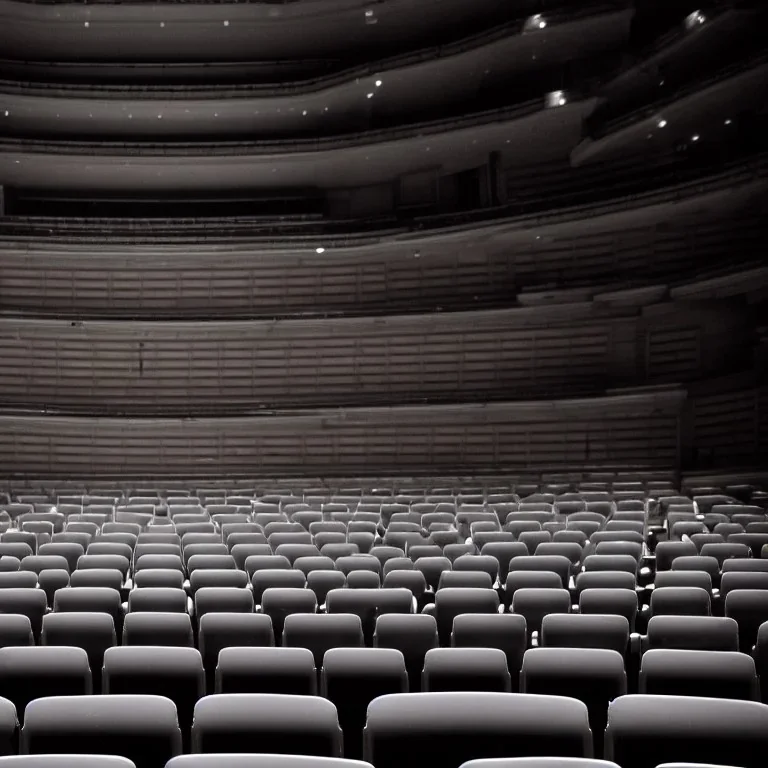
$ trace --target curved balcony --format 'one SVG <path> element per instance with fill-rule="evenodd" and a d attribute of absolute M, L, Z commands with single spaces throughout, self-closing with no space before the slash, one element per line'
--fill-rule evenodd
<path fill-rule="evenodd" d="M 4 313 L 60 317 L 221 318 L 370 313 L 508 306 L 522 292 L 579 287 L 582 298 L 618 289 L 656 285 L 683 286 L 712 271 L 742 270 L 764 259 L 764 223 L 768 207 L 768 180 L 755 162 L 685 187 L 551 214 L 422 230 L 350 235 L 254 235 L 254 220 L 121 222 L 9 219 L 0 225 L 1 286 Z"/>
<path fill-rule="evenodd" d="M 536 0 L 525 0 L 513 9 L 501 0 L 388 0 L 372 3 L 355 0 L 306 0 L 282 4 L 250 2 L 121 2 L 53 3 L 6 0 L 0 1 L 0 50 L 6 59 L 29 62 L 208 63 L 235 61 L 340 58 L 362 59 L 422 47 L 427 41 L 448 42 L 455 38 L 456 30 L 471 34 L 512 18 L 523 18 L 539 11 L 567 7 L 569 0 L 540 3 Z M 625 7 L 630 3 L 617 1 L 616 6 Z"/>
<path fill-rule="evenodd" d="M 721 302 L 698 308 L 665 304 L 606 306 L 597 301 L 498 310 L 375 317 L 234 322 L 119 322 L 0 319 L 0 357 L 3 361 L 0 406 L 54 411 L 141 415 L 161 413 L 175 415 L 250 413 L 263 409 L 492 400 L 590 394 L 634 383 L 667 383 L 688 380 L 745 364 L 751 351 L 733 340 L 747 337 L 748 316 L 739 303 Z"/>
<path fill-rule="evenodd" d="M 542 98 L 515 107 L 476 114 L 464 118 L 415 124 L 406 128 L 376 131 L 327 139 L 258 142 L 180 143 L 77 142 L 0 139 L 0 185 L 75 190 L 134 190 L 217 191 L 261 187 L 279 189 L 312 186 L 327 188 L 361 186 L 394 181 L 398 176 L 419 170 L 440 168 L 443 174 L 455 173 L 485 164 L 491 151 L 502 149 L 509 155 L 520 157 L 533 154 L 548 157 L 574 143 L 584 117 L 594 106 L 594 100 L 575 101 L 555 109 L 547 109 Z M 541 135 L 548 135 L 547 143 L 541 141 Z"/>
<path fill-rule="evenodd" d="M 475 103 L 486 94 L 503 89 L 508 104 L 510 80 L 517 80 L 513 101 L 522 102 L 545 91 L 558 89 L 562 76 L 555 79 L 550 70 L 617 49 L 629 38 L 631 12 L 596 6 L 586 18 L 569 19 L 534 34 L 519 34 L 521 25 L 516 21 L 446 46 L 438 46 L 309 80 L 267 85 L 199 86 L 128 86 L 0 81 L 0 132 L 9 137 L 124 137 L 156 139 L 161 136 L 187 137 L 263 137 L 336 134 L 377 125 L 419 121 L 423 116 L 460 107 L 463 114 L 468 103 Z M 541 80 L 553 81 L 548 89 Z"/>
<path fill-rule="evenodd" d="M 492 471 L 498 473 L 526 470 L 608 470 L 672 469 L 677 465 L 680 415 L 686 392 L 672 389 L 590 399 L 449 406 L 349 409 L 217 419 L 108 419 L 89 417 L 56 417 L 36 414 L 0 416 L 0 463 L 6 477 L 80 480 L 118 477 L 122 480 L 168 477 L 193 479 L 197 477 L 314 476 L 368 474 L 380 477 L 393 473 Z"/>

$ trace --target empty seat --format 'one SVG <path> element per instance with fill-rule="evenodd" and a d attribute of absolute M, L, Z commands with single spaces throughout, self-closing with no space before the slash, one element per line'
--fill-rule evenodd
<path fill-rule="evenodd" d="M 454 618 L 459 615 L 467 613 L 494 614 L 499 612 L 500 603 L 498 594 L 492 589 L 458 588 L 444 588 L 437 591 L 434 606 L 426 606 L 432 611 L 437 623 L 439 642 L 442 647 L 446 647 L 450 644 L 450 640 Z"/>
<path fill-rule="evenodd" d="M 263 592 L 261 604 L 261 611 L 271 617 L 276 644 L 280 645 L 284 624 L 287 617 L 294 614 L 314 614 L 317 609 L 317 602 L 315 594 L 311 591 L 303 588 L 277 587 L 270 587 Z"/>
<path fill-rule="evenodd" d="M 754 661 L 748 654 L 707 650 L 653 649 L 643 654 L 639 682 L 639 693 L 667 695 L 710 697 L 759 701 L 759 685 Z"/>
<path fill-rule="evenodd" d="M 303 572 L 297 569 L 266 569 L 255 572 L 251 580 L 253 600 L 256 605 L 261 605 L 262 596 L 267 588 L 294 588 L 303 589 L 306 585 L 306 577 Z"/>
<path fill-rule="evenodd" d="M 587 709 L 582 702 L 560 697 L 497 693 L 467 692 L 442 693 L 398 694 L 380 697 L 369 705 L 364 738 L 364 758 L 379 768 L 423 768 L 424 755 L 429 755 L 431 763 L 446 768 L 458 768 L 470 758 L 544 755 L 584 757 L 590 755 L 592 750 Z"/>
<path fill-rule="evenodd" d="M 191 620 L 189 615 L 185 613 L 171 613 L 141 612 L 127 614 L 124 623 L 122 641 L 123 645 L 190 647 L 194 647 L 194 641 Z"/>
<path fill-rule="evenodd" d="M 368 705 L 381 695 L 408 692 L 408 677 L 403 654 L 397 650 L 384 648 L 340 648 L 328 650 L 324 657 L 321 680 L 322 695 L 334 704 L 337 710 L 343 734 L 345 757 L 359 758 L 363 751 L 363 733 Z"/>
<path fill-rule="evenodd" d="M 18 614 L 0 614 L 0 648 L 12 646 L 29 646 L 35 644 L 35 639 L 32 632 L 32 626 L 30 620 L 27 616 Z"/>
<path fill-rule="evenodd" d="M 119 590 L 123 587 L 123 578 L 121 572 L 116 569 L 87 569 L 85 570 L 76 570 L 72 572 L 69 581 L 70 587 L 104 587 Z"/>
<path fill-rule="evenodd" d="M 163 768 L 169 759 L 181 753 L 182 746 L 175 705 L 169 698 L 155 696 L 94 696 L 45 697 L 31 702 L 27 708 L 20 749 L 23 754 L 81 754 L 86 747 L 91 754 L 111 754 L 125 757 L 133 762 L 137 768 Z"/>
<path fill-rule="evenodd" d="M 561 579 L 561 584 L 563 588 L 567 588 L 569 583 L 571 568 L 571 564 L 567 557 L 560 555 L 542 555 L 540 556 L 529 556 L 515 557 L 509 564 L 509 573 L 524 570 L 548 571 L 557 573 Z"/>
<path fill-rule="evenodd" d="M 731 618 L 704 616 L 655 616 L 650 618 L 647 629 L 646 646 L 650 649 L 668 649 L 726 651 L 738 651 L 738 624 Z"/>
<path fill-rule="evenodd" d="M 253 595 L 249 589 L 245 588 L 215 587 L 202 587 L 195 592 L 194 599 L 194 609 L 197 620 L 208 613 L 215 612 L 224 612 L 231 613 L 235 612 L 252 613 L 254 609 Z"/>
<path fill-rule="evenodd" d="M 518 614 L 459 614 L 454 619 L 450 645 L 455 648 L 489 648 L 501 650 L 505 655 L 510 676 L 511 691 L 516 692 L 519 687 L 519 676 L 523 655 L 527 647 L 527 625 L 524 617 Z"/>
<path fill-rule="evenodd" d="M 116 645 L 117 639 L 115 626 L 112 616 L 106 613 L 70 612 L 72 613 L 50 613 L 43 618 L 41 643 L 46 646 L 68 646 L 82 648 L 87 655 L 93 682 L 93 690 L 96 694 L 101 691 L 101 676 L 105 651 Z"/>
<path fill-rule="evenodd" d="M 422 679 L 422 690 L 427 692 L 444 691 L 486 691 L 511 692 L 511 678 L 504 652 L 495 648 L 453 648 L 435 648 L 428 651 L 425 657 Z"/>
<path fill-rule="evenodd" d="M 176 612 L 186 612 L 188 599 L 187 594 L 183 589 L 159 588 L 142 588 L 131 590 L 128 601 L 128 611 L 132 613 L 143 611 L 163 612 L 167 613 Z"/>
<path fill-rule="evenodd" d="M 0 648 L 0 687 L 5 698 L 13 703 L 21 719 L 28 703 L 34 699 L 50 696 L 86 695 L 92 693 L 92 680 L 87 653 L 80 647 L 60 647 L 18 646 Z"/>
<path fill-rule="evenodd" d="M 729 592 L 725 600 L 725 616 L 733 619 L 737 622 L 739 629 L 739 649 L 745 653 L 750 653 L 756 641 L 759 628 L 768 618 L 768 592 L 757 589 L 737 589 Z"/>
<path fill-rule="evenodd" d="M 181 570 L 157 568 L 150 568 L 145 570 L 135 573 L 133 579 L 135 588 L 147 588 L 156 587 L 178 589 L 184 588 L 184 574 Z M 76 586 L 72 582 L 70 586 Z M 98 569 L 101 572 L 105 569 Z"/>
<path fill-rule="evenodd" d="M 119 647 L 107 649 L 104 653 L 103 684 L 103 694 L 145 694 L 165 696 L 172 700 L 177 710 L 179 723 L 186 743 L 192 723 L 195 702 L 205 694 L 205 679 L 200 653 L 194 648 L 153 647 Z"/>
<path fill-rule="evenodd" d="M 342 753 L 342 738 L 335 705 L 321 697 L 266 694 L 221 694 L 204 697 L 196 704 L 192 732 L 192 751 L 198 753 L 227 753 L 252 751 L 256 743 L 263 753 L 285 754 L 300 754 L 331 757 L 340 757 Z"/>
<path fill-rule="evenodd" d="M 328 595 L 332 590 L 344 588 L 346 582 L 346 575 L 336 570 L 318 570 L 307 573 L 307 588 L 314 592 L 319 606 L 324 606 Z"/>
<path fill-rule="evenodd" d="M 616 762 L 624 768 L 655 768 L 665 762 L 684 761 L 726 765 L 736 762 L 744 768 L 759 768 L 764 765 L 768 741 L 768 706 L 753 702 L 691 697 L 643 695 L 639 694 L 621 697 L 613 701 L 609 709 L 609 721 L 605 736 L 605 758 Z"/>
<path fill-rule="evenodd" d="M 546 648 L 591 648 L 613 650 L 625 657 L 629 646 L 630 636 L 629 622 L 624 616 L 599 614 L 550 614 L 543 618 L 539 645 Z"/>
<path fill-rule="evenodd" d="M 220 650 L 215 676 L 215 693 L 263 693 L 305 695 L 317 695 L 317 672 L 312 653 L 306 648 L 252 647 L 225 647 Z"/>
<path fill-rule="evenodd" d="M 534 588 L 525 588 L 515 591 L 512 601 L 512 612 L 524 616 L 526 621 L 529 638 L 540 631 L 543 618 L 548 615 L 558 613 L 570 614 L 571 606 L 571 599 L 568 590 L 562 589 Z"/>
<path fill-rule="evenodd" d="M 229 613 L 207 613 L 199 620 L 198 633 L 198 645 L 206 672 L 207 689 L 210 693 L 214 692 L 215 672 L 221 650 L 228 647 L 267 647 L 274 646 L 274 635 L 270 617 L 263 614 Z"/>
<path fill-rule="evenodd" d="M 286 617 L 283 632 L 282 643 L 284 647 L 303 647 L 312 651 L 316 668 L 321 669 L 324 655 L 330 648 L 349 647 L 364 647 L 362 624 L 359 616 L 351 614 L 293 614 Z"/>
<path fill-rule="evenodd" d="M 409 683 L 409 692 L 417 692 L 421 690 L 421 674 L 423 669 L 425 655 L 431 649 L 439 646 L 436 620 L 433 616 L 422 614 L 386 614 L 377 618 L 374 633 L 373 642 L 374 648 L 385 648 L 398 650 L 403 656 Z"/>
<path fill-rule="evenodd" d="M 624 616 L 629 623 L 630 631 L 634 633 L 638 609 L 638 598 L 635 592 L 627 589 L 597 588 L 589 588 L 582 591 L 579 596 L 579 613 L 584 614 L 600 614 Z"/>
<path fill-rule="evenodd" d="M 412 613 L 414 609 L 413 602 L 413 597 L 410 591 L 405 589 L 362 589 L 354 590 L 338 589 L 330 592 L 326 599 L 326 609 L 328 614 L 340 613 L 345 614 L 353 614 L 360 617 L 365 640 L 367 645 L 371 645 L 377 616 L 390 613 Z"/>
<path fill-rule="evenodd" d="M 18 614 L 26 616 L 29 620 L 33 634 L 36 640 L 39 638 L 42 627 L 42 621 L 48 607 L 45 592 L 34 588 L 9 588 L 0 590 L 0 614 Z"/>
<path fill-rule="evenodd" d="M 125 758 L 112 755 L 99 755 L 77 754 L 75 755 L 33 755 L 11 756 L 0 759 L 0 767 L 5 768 L 136 768 L 133 762 Z"/>
<path fill-rule="evenodd" d="M 711 612 L 711 601 L 709 593 L 702 589 L 694 587 L 665 587 L 652 590 L 650 604 L 650 616 L 663 615 L 696 616 L 708 616 Z"/>
<path fill-rule="evenodd" d="M 708 572 L 696 570 L 673 570 L 671 571 L 666 571 L 656 574 L 654 581 L 654 588 L 675 587 L 697 587 L 703 589 L 711 594 L 713 587 L 713 576 Z"/>
<path fill-rule="evenodd" d="M 598 755 L 602 753 L 602 735 L 606 726 L 608 707 L 612 700 L 627 693 L 627 680 L 624 664 L 624 655 L 610 649 L 541 647 L 527 650 L 523 660 L 520 679 L 521 689 L 527 693 L 567 696 L 583 702 L 588 709 L 590 726 Z"/>
<path fill-rule="evenodd" d="M 493 589 L 493 582 L 490 574 L 483 571 L 441 571 L 438 583 L 438 591 L 449 588 L 460 588 Z"/>

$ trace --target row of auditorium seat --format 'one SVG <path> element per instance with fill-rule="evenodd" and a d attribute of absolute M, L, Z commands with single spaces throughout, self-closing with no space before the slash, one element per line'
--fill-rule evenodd
<path fill-rule="evenodd" d="M 439 692 L 416 694 L 391 693 L 375 696 L 357 715 L 363 723 L 362 754 L 375 768 L 421 768 L 426 763 L 457 768 L 467 761 L 480 758 L 548 756 L 591 759 L 595 741 L 603 744 L 603 755 L 623 768 L 654 768 L 664 762 L 685 760 L 763 768 L 768 747 L 768 705 L 748 701 L 640 694 L 619 696 L 610 702 L 604 734 L 591 733 L 588 707 L 578 699 L 544 694 L 517 694 L 490 692 Z M 137 768 L 162 768 L 185 750 L 174 703 L 163 696 L 114 694 L 105 696 L 59 696 L 38 699 L 28 704 L 19 737 L 20 754 L 112 754 L 129 758 Z M 232 753 L 265 753 L 340 758 L 346 750 L 338 710 L 332 702 L 320 697 L 283 694 L 222 694 L 202 698 L 195 705 L 188 752 L 216 756 L 225 765 L 236 766 L 239 762 Z M 16 711 L 11 703 L 0 698 L 0 749 L 5 755 L 14 754 L 17 735 Z M 360 692 L 353 680 L 338 680 L 346 693 Z M 375 681 L 370 672 L 362 683 Z"/>
<path fill-rule="evenodd" d="M 165 768 L 374 768 L 370 763 L 352 759 L 294 755 L 252 753 L 211 754 L 182 755 L 169 760 Z M 0 757 L 0 768 L 138 768 L 130 759 L 114 755 L 46 754 Z M 621 768 L 616 763 L 600 759 L 563 757 L 517 757 L 513 758 L 490 758 L 470 760 L 457 768 Z M 659 764 L 656 768 L 726 768 L 723 766 L 715 766 L 689 762 Z"/>

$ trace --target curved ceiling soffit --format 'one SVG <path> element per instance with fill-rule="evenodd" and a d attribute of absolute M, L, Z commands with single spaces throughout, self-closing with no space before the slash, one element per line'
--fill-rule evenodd
<path fill-rule="evenodd" d="M 482 115 L 482 122 L 457 126 L 455 121 L 441 121 L 427 136 L 416 125 L 405 134 L 376 134 L 371 143 L 352 145 L 350 139 L 336 139 L 323 143 L 328 149 L 319 149 L 320 143 L 266 146 L 256 143 L 239 145 L 235 150 L 217 145 L 199 145 L 193 155 L 188 145 L 130 146 L 18 141 L 0 141 L 0 185 L 54 189 L 124 190 L 229 190 L 255 187 L 290 188 L 313 186 L 320 188 L 356 187 L 392 182 L 401 175 L 427 169 L 447 175 L 486 164 L 490 151 L 501 150 L 508 158 L 551 160 L 553 152 L 576 143 L 584 117 L 594 108 L 594 100 L 590 99 L 555 108 L 529 108 L 521 114 L 509 109 Z"/>
<path fill-rule="evenodd" d="M 426 41 L 446 36 L 457 27 L 480 29 L 484 20 L 493 25 L 508 16 L 507 4 L 499 0 L 386 0 L 379 2 L 308 0 L 282 4 L 260 3 L 118 3 L 48 4 L 0 0 L 0 47 L 4 58 L 26 61 L 190 62 L 251 61 L 257 51 L 259 60 L 329 58 L 392 47 L 395 40 L 399 49 L 422 47 Z"/>
<path fill-rule="evenodd" d="M 446 52 L 445 48 L 426 49 L 411 56 L 385 60 L 370 66 L 349 70 L 332 77 L 289 83 L 283 87 L 201 88 L 104 88 L 84 86 L 41 86 L 0 82 L 0 124 L 7 135 L 36 135 L 44 125 L 47 135 L 154 136 L 167 133 L 178 136 L 238 134 L 246 135 L 326 132 L 369 125 L 372 119 L 392 120 L 457 102 L 469 103 L 483 87 L 502 87 L 509 78 L 615 47 L 629 36 L 631 12 L 610 13 L 560 25 L 529 35 L 509 35 L 505 29 L 465 40 Z"/>

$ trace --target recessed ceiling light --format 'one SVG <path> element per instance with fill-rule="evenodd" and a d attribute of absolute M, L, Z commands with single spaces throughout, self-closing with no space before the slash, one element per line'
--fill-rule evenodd
<path fill-rule="evenodd" d="M 663 128 L 667 125 L 667 121 L 663 118 L 658 120 L 657 124 L 659 128 Z"/>
<path fill-rule="evenodd" d="M 321 254 L 325 252 L 325 248 L 321 247 L 316 248 L 316 254 Z"/>
<path fill-rule="evenodd" d="M 367 94 L 367 98 L 369 99 L 373 98 L 374 94 L 371 92 Z"/>
<path fill-rule="evenodd" d="M 382 81 L 380 80 L 376 80 L 375 83 L 376 87 L 380 87 L 382 85 Z"/>

